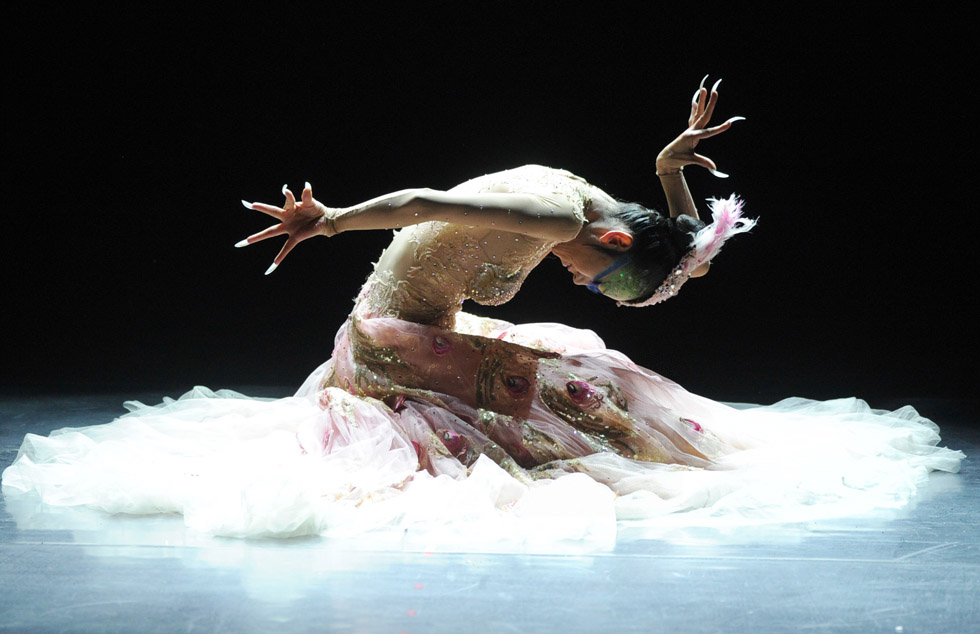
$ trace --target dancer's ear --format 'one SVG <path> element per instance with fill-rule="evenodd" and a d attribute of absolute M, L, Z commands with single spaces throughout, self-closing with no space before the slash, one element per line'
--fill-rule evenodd
<path fill-rule="evenodd" d="M 633 241 L 633 237 L 630 233 L 620 230 L 610 230 L 604 234 L 599 238 L 599 242 L 603 245 L 610 248 L 621 251 L 627 251 L 631 246 Z"/>

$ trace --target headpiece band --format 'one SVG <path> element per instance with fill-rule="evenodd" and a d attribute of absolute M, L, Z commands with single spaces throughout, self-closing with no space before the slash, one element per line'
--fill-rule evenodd
<path fill-rule="evenodd" d="M 612 264 L 597 275 L 595 277 L 592 281 L 587 284 L 587 288 L 594 293 L 602 293 L 600 286 L 607 277 L 630 263 L 631 259 L 628 255 L 624 255 L 614 260 Z"/>

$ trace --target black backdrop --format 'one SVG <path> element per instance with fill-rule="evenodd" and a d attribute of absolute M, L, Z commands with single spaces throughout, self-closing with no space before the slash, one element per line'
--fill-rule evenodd
<path fill-rule="evenodd" d="M 338 207 L 411 185 L 446 188 L 472 176 L 530 162 L 567 168 L 619 197 L 664 207 L 663 196 L 653 172 L 655 154 L 684 127 L 689 99 L 703 73 L 723 78 L 717 121 L 739 113 L 748 119 L 703 147 L 731 177 L 726 182 L 690 168 L 688 180 L 697 199 L 739 192 L 760 223 L 753 233 L 731 242 L 706 278 L 693 282 L 678 299 L 648 310 L 620 309 L 572 284 L 555 259 L 544 262 L 515 300 L 500 308 L 470 310 L 515 321 L 560 321 L 592 329 L 637 361 L 714 398 L 770 402 L 785 395 L 973 398 L 978 375 L 973 241 L 974 119 L 967 35 L 954 18 L 925 13 L 787 15 L 784 10 L 708 14 L 692 6 L 579 10 L 445 3 L 398 10 L 378 8 L 311 13 L 285 7 L 245 16 L 205 9 L 178 15 L 167 9 L 34 9 L 11 16 L 5 25 L 4 212 L 8 250 L 4 271 L 3 387 L 17 392 L 161 389 L 175 393 L 199 383 L 215 387 L 248 384 L 297 385 L 331 350 L 333 336 L 389 234 L 356 233 L 304 243 L 271 277 L 262 275 L 279 245 L 236 250 L 233 243 L 266 225 L 265 216 L 241 208 L 239 198 L 277 203 L 283 182 L 298 190 L 309 179 L 319 199 Z"/>

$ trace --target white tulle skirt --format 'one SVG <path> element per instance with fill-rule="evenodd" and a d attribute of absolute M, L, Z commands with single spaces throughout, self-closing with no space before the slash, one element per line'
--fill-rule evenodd
<path fill-rule="evenodd" d="M 908 406 L 894 412 L 875 411 L 856 398 L 824 402 L 795 399 L 737 412 L 747 435 L 769 438 L 764 445 L 727 456 L 715 470 L 629 461 L 611 453 L 585 457 L 586 470 L 554 479 L 520 482 L 483 455 L 467 473 L 433 476 L 419 469 L 415 451 L 386 420 L 386 407 L 336 391 L 337 406 L 324 410 L 306 398 L 252 399 L 233 392 L 196 388 L 181 397 L 153 407 L 129 401 L 131 413 L 106 425 L 57 430 L 48 437 L 27 435 L 14 464 L 3 472 L 4 493 L 36 491 L 47 505 L 86 505 L 112 513 L 182 513 L 189 526 L 213 534 L 235 536 L 289 536 L 320 533 L 348 535 L 376 529 L 462 525 L 485 536 L 546 533 L 556 538 L 582 538 L 613 530 L 617 520 L 668 518 L 672 523 L 709 524 L 807 520 L 905 505 L 926 481 L 929 470 L 957 471 L 964 454 L 937 447 L 939 429 Z M 317 434 L 351 414 L 358 423 L 339 422 L 349 435 L 344 446 L 327 455 L 304 454 L 297 436 Z"/>
<path fill-rule="evenodd" d="M 332 387 L 318 390 L 326 365 L 314 373 L 298 396 L 274 400 L 251 398 L 226 390 L 214 392 L 202 387 L 155 406 L 128 401 L 129 414 L 105 425 L 57 430 L 47 437 L 28 434 L 14 463 L 3 472 L 4 495 L 34 492 L 48 505 L 84 505 L 117 514 L 181 513 L 189 527 L 224 536 L 356 535 L 371 531 L 464 531 L 476 539 L 584 539 L 615 534 L 617 522 L 711 525 L 810 520 L 904 506 L 926 482 L 930 470 L 957 471 L 964 454 L 941 447 L 938 427 L 908 406 L 893 412 L 874 410 L 856 398 L 822 402 L 793 398 L 765 407 L 733 408 L 706 400 L 667 382 L 672 409 L 710 412 L 710 429 L 731 448 L 706 467 L 637 461 L 609 451 L 576 458 L 574 469 L 555 470 L 538 479 L 517 477 L 483 454 L 467 466 L 450 456 L 424 471 L 409 430 L 415 425 L 438 429 L 452 413 L 430 403 L 409 401 L 396 412 L 383 402 Z M 640 368 L 646 377 L 663 378 Z"/>

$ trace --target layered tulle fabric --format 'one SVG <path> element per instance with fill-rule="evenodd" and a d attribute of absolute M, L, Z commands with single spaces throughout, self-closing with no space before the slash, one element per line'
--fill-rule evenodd
<path fill-rule="evenodd" d="M 387 530 L 465 531 L 479 538 L 578 539 L 613 534 L 618 520 L 707 525 L 806 520 L 905 505 L 926 481 L 930 470 L 956 471 L 964 454 L 939 447 L 938 428 L 909 407 L 892 412 L 873 410 L 857 398 L 823 402 L 791 398 L 771 406 L 737 409 L 705 399 L 605 348 L 596 334 L 555 324 L 515 325 L 461 316 L 454 331 L 364 315 L 352 317 L 338 335 L 334 357 L 314 372 L 294 397 L 271 400 L 200 388 L 156 406 L 128 402 L 129 414 L 107 425 L 55 431 L 48 438 L 28 434 L 15 462 L 2 474 L 5 494 L 36 491 L 47 505 L 86 505 L 113 513 L 182 513 L 189 526 L 218 535 L 241 536 L 348 535 Z"/>

